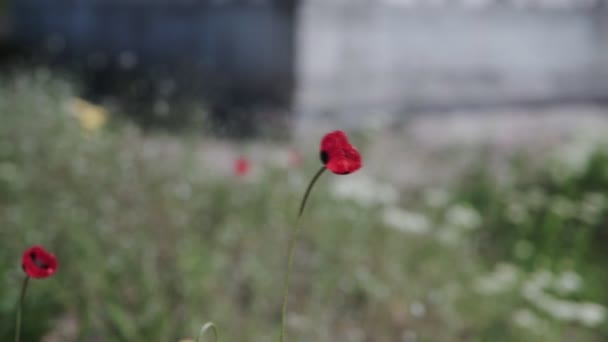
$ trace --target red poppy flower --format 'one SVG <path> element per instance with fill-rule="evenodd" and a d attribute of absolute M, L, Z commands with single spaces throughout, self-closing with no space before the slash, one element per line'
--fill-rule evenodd
<path fill-rule="evenodd" d="M 45 278 L 54 274 L 58 267 L 58 263 L 56 257 L 40 246 L 36 245 L 27 249 L 23 255 L 22 260 L 22 267 L 28 276 L 35 278 Z"/>
<path fill-rule="evenodd" d="M 350 144 L 346 135 L 343 131 L 337 130 L 324 136 L 321 142 L 320 151 L 320 157 L 323 164 L 333 173 L 343 175 L 351 173 L 356 171 L 362 167 L 362 162 L 361 157 L 357 149 Z"/>
<path fill-rule="evenodd" d="M 248 174 L 251 168 L 251 164 L 250 164 L 249 160 L 242 156 L 235 161 L 234 168 L 236 175 L 240 176 L 244 176 Z"/>
<path fill-rule="evenodd" d="M 296 168 L 302 166 L 303 162 L 303 158 L 302 155 L 299 150 L 295 149 L 290 149 L 289 152 L 289 165 Z"/>

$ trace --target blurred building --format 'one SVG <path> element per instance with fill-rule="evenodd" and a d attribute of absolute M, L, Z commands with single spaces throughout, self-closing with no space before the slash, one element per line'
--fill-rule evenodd
<path fill-rule="evenodd" d="M 409 113 L 420 111 L 502 105 L 530 105 L 577 101 L 605 101 L 608 97 L 608 12 L 605 0 L 359 0 L 310 0 L 301 3 L 298 33 L 298 106 L 302 112 L 312 115 L 324 113 L 338 115 L 381 113 Z"/>
<path fill-rule="evenodd" d="M 56 65 L 69 66 L 84 74 L 94 93 L 129 92 L 131 97 L 150 103 L 150 98 L 165 98 L 169 101 L 186 97 L 199 97 L 213 108 L 218 115 L 239 115 L 242 122 L 248 120 L 247 111 L 254 108 L 271 112 L 278 110 L 283 116 L 291 106 L 294 83 L 294 55 L 295 1 L 291 0 L 43 0 L 20 0 L 12 2 L 13 39 L 33 53 L 32 57 Z M 130 83 L 128 87 L 119 87 L 124 82 Z"/>
<path fill-rule="evenodd" d="M 110 91 L 116 82 L 110 71 L 129 72 L 139 70 L 152 80 L 146 92 L 163 96 L 187 94 L 204 97 L 223 116 L 254 108 L 294 109 L 303 116 L 382 113 L 388 114 L 464 107 L 518 104 L 538 104 L 569 101 L 605 101 L 608 97 L 608 7 L 603 0 L 193 0 L 17 0 L 13 2 L 14 36 L 18 42 L 55 62 L 76 64 L 91 75 L 92 81 L 100 91 Z"/>

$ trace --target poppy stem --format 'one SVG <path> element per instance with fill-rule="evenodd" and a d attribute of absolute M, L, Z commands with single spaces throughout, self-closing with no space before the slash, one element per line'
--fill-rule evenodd
<path fill-rule="evenodd" d="M 293 259 L 297 237 L 300 230 L 300 223 L 299 223 L 309 196 L 314 185 L 326 169 L 324 165 L 314 176 L 309 184 L 301 201 L 296 223 L 296 227 L 290 239 L 288 247 L 288 251 L 287 270 L 285 274 L 283 295 L 282 302 L 282 314 L 281 323 L 280 342 L 284 342 L 286 326 L 287 303 L 289 288 L 289 282 L 293 264 Z"/>
<path fill-rule="evenodd" d="M 22 312 L 25 295 L 29 281 L 30 277 L 26 274 L 21 290 L 20 297 L 17 309 L 16 317 L 15 338 L 15 342 L 20 342 L 21 324 Z"/>
<path fill-rule="evenodd" d="M 323 165 L 317 172 L 312 179 L 307 188 L 303 198 L 301 202 L 297 218 L 299 222 L 299 218 L 300 219 L 302 215 L 309 196 L 314 185 L 318 179 L 326 169 L 325 165 L 324 167 Z"/>
<path fill-rule="evenodd" d="M 217 342 L 219 340 L 219 336 L 217 330 L 217 328 L 215 324 L 211 322 L 206 322 L 201 328 L 198 336 L 196 342 L 200 342 L 202 337 L 207 331 L 211 330 L 213 334 L 214 338 L 213 342 Z"/>

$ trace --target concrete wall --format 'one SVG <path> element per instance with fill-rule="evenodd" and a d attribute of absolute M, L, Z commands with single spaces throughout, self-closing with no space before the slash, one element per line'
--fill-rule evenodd
<path fill-rule="evenodd" d="M 417 8 L 390 5 L 376 6 L 368 3 L 326 2 L 312 0 L 303 3 L 300 13 L 300 25 L 298 31 L 297 108 L 304 115 L 382 112 L 404 113 L 427 109 L 447 109 L 468 106 L 566 101 L 608 98 L 608 11 L 597 9 L 521 9 L 505 6 L 494 6 L 473 10 L 455 7 Z"/>
<path fill-rule="evenodd" d="M 218 102 L 234 102 L 243 107 L 261 102 L 290 106 L 295 85 L 296 110 L 306 117 L 327 113 L 404 113 L 428 109 L 447 109 L 468 106 L 606 99 L 608 92 L 608 13 L 606 1 L 585 2 L 586 6 L 572 7 L 565 6 L 524 8 L 504 4 L 530 2 L 534 0 L 495 0 L 496 4 L 469 9 L 450 1 L 418 1 L 427 5 L 411 5 L 415 0 L 302 0 L 296 8 L 295 0 L 15 0 L 15 31 L 20 41 L 30 46 L 43 46 L 51 54 L 102 72 L 107 66 L 126 69 L 142 65 L 165 70 L 163 77 L 177 77 L 177 93 L 201 87 L 215 94 Z M 486 0 L 460 0 L 464 3 L 484 4 Z"/>

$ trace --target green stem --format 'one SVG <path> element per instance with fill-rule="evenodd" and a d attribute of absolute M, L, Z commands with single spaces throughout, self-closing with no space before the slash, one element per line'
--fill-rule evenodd
<path fill-rule="evenodd" d="M 27 274 L 22 285 L 20 297 L 17 310 L 16 319 L 15 338 L 15 342 L 19 342 L 20 340 L 21 326 L 22 310 L 25 296 L 30 277 Z"/>
<path fill-rule="evenodd" d="M 213 333 L 214 338 L 214 342 L 216 342 L 219 340 L 219 336 L 215 324 L 211 322 L 208 322 L 202 326 L 196 341 L 199 342 L 201 341 L 201 337 L 210 329 Z"/>
<path fill-rule="evenodd" d="M 327 169 L 323 166 L 314 176 L 308 186 L 301 202 L 297 218 L 295 231 L 293 233 L 290 239 L 288 247 L 288 253 L 287 270 L 284 279 L 284 286 L 282 302 L 282 314 L 280 338 L 280 342 L 283 342 L 285 337 L 286 324 L 287 304 L 289 289 L 289 282 L 293 264 L 293 260 L 295 245 L 300 229 L 300 225 L 299 223 L 309 196 L 314 185 L 325 170 Z"/>
<path fill-rule="evenodd" d="M 301 217 L 305 208 L 306 203 L 313 187 L 316 182 L 318 179 L 326 169 L 323 165 L 317 172 L 312 179 L 307 188 L 303 198 L 301 202 L 297 218 L 298 222 Z"/>

